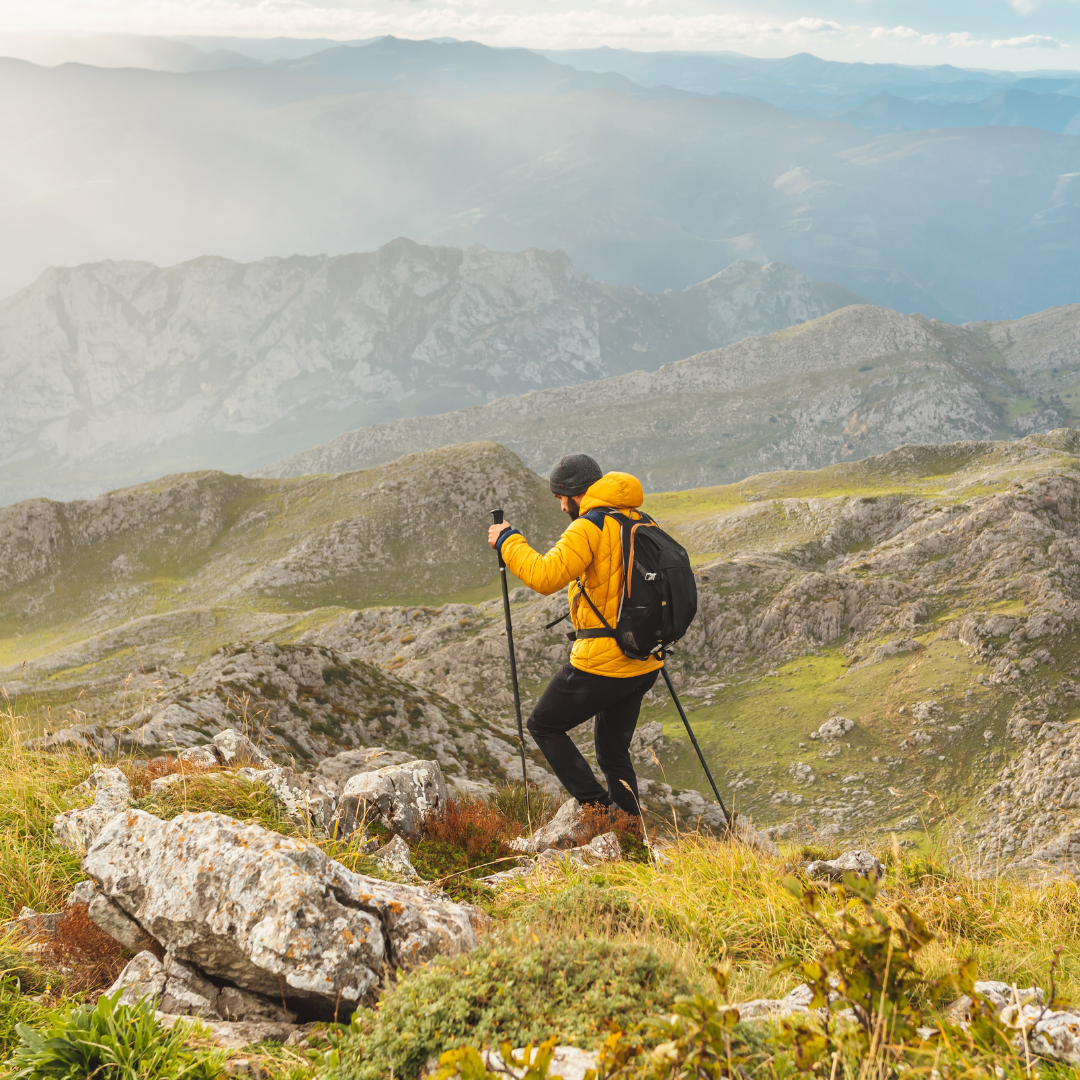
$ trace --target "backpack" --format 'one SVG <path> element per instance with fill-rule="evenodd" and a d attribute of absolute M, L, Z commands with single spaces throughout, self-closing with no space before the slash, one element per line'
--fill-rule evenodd
<path fill-rule="evenodd" d="M 643 512 L 637 521 L 612 509 L 593 511 L 613 518 L 621 527 L 623 587 L 615 628 L 610 625 L 588 595 L 579 578 L 579 591 L 603 624 L 603 628 L 586 628 L 567 635 L 572 640 L 595 637 L 613 637 L 625 656 L 641 661 L 660 655 L 682 638 L 697 613 L 696 582 L 687 551 Z"/>

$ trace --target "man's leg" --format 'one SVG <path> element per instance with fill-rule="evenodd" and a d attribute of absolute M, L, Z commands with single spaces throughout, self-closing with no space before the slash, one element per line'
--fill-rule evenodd
<path fill-rule="evenodd" d="M 637 781 L 629 751 L 639 715 L 642 699 L 656 681 L 659 672 L 653 671 L 640 676 L 612 681 L 626 684 L 626 694 L 617 701 L 605 707 L 596 717 L 594 742 L 597 761 L 608 782 L 612 802 L 636 818 L 639 814 Z"/>
<path fill-rule="evenodd" d="M 567 732 L 592 718 L 609 705 L 614 687 L 609 685 L 627 681 L 593 675 L 566 665 L 552 679 L 538 701 L 527 722 L 528 729 L 561 783 L 581 804 L 594 803 L 610 805 L 610 797 L 597 780 L 591 768 L 569 736 Z"/>

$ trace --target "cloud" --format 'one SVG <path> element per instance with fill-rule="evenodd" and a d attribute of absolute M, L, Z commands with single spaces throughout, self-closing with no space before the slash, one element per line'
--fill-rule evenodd
<path fill-rule="evenodd" d="M 869 34 L 870 38 L 875 40 L 888 39 L 917 39 L 921 37 L 919 31 L 906 26 L 898 26 L 891 28 L 881 27 L 880 26 L 872 29 Z"/>
<path fill-rule="evenodd" d="M 992 48 L 996 49 L 1005 48 L 1049 48 L 1053 49 L 1066 47 L 1063 43 L 1052 37 L 1041 35 L 1028 35 L 1026 36 L 995 40 L 990 43 Z"/>

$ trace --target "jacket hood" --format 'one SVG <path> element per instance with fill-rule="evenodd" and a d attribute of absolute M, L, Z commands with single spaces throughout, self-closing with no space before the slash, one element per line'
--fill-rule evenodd
<path fill-rule="evenodd" d="M 583 514 L 596 507 L 627 508 L 637 508 L 642 504 L 644 497 L 642 485 L 637 478 L 627 473 L 619 472 L 611 472 L 606 474 L 588 488 L 582 499 L 580 511 Z"/>

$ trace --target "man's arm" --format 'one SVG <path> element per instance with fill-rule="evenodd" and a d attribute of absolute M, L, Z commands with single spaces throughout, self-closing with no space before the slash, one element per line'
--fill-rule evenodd
<path fill-rule="evenodd" d="M 507 523 L 489 527 L 489 544 L 499 551 L 508 569 L 529 588 L 544 595 L 554 593 L 579 577 L 591 562 L 602 533 L 591 521 L 580 517 L 571 523 L 555 546 L 543 556 L 532 548 L 522 534 Z"/>

